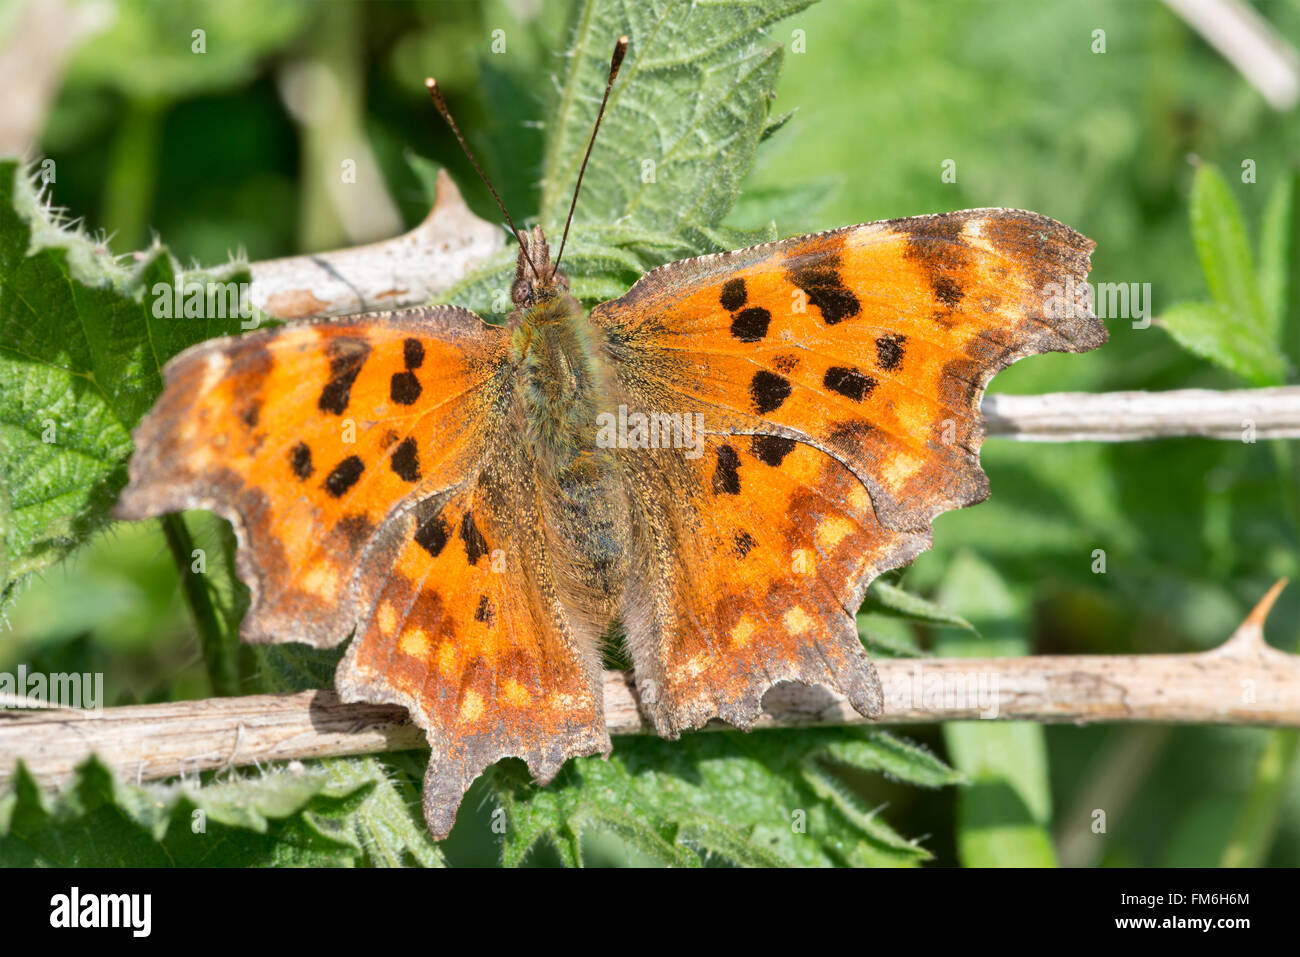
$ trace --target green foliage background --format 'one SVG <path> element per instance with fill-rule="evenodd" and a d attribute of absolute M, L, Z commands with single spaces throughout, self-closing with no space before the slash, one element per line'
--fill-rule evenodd
<path fill-rule="evenodd" d="M 317 131 L 296 126 L 279 93 L 285 66 L 311 56 L 331 61 L 349 91 L 329 129 L 365 134 L 407 224 L 428 209 L 424 157 L 448 166 L 478 213 L 495 220 L 495 209 L 424 98 L 422 77 L 433 72 L 516 217 L 560 221 L 615 36 L 627 30 L 646 60 L 627 74 L 593 161 L 567 260 L 584 298 L 618 295 L 649 265 L 711 249 L 875 219 L 987 205 L 1035 208 L 1097 239 L 1093 281 L 1151 283 L 1153 327 L 1110 320 L 1111 344 L 1087 356 L 1041 356 L 999 375 L 995 391 L 1220 388 L 1294 381 L 1300 328 L 1297 112 L 1277 113 L 1162 4 L 1155 2 L 743 2 L 653 3 L 280 3 L 273 18 L 244 0 L 116 0 L 119 19 L 78 54 L 53 106 L 40 145 L 58 168 L 52 196 L 122 253 L 165 241 L 141 261 L 116 260 L 47 225 L 13 166 L 0 168 L 0 422 L 8 629 L 0 635 L 0 670 L 105 671 L 110 704 L 330 684 L 331 661 L 293 648 L 254 652 L 232 644 L 242 593 L 219 560 L 204 579 L 178 579 L 174 555 L 194 543 L 228 557 L 228 533 L 208 516 L 96 529 L 121 477 L 124 436 L 156 391 L 158 363 L 187 342 L 226 330 L 158 329 L 151 355 L 136 351 L 145 314 L 138 283 L 197 264 L 227 271 L 232 250 L 257 260 L 346 243 L 326 200 Z M 1300 864 L 1300 787 L 1293 734 L 1222 728 L 1070 728 L 986 724 L 907 729 L 906 738 L 842 730 L 695 735 L 677 743 L 621 738 L 611 761 L 572 762 L 555 787 L 538 791 L 507 761 L 473 788 L 450 840 L 433 846 L 415 812 L 421 755 L 326 761 L 303 769 L 138 789 L 91 765 L 62 797 L 41 796 L 24 777 L 0 799 L 0 863 L 433 864 L 437 863 L 1038 864 Z M 1291 444 L 1180 440 L 1129 445 L 988 443 L 991 501 L 937 520 L 935 549 L 873 594 L 859 621 L 876 654 L 1126 653 L 1200 650 L 1222 641 L 1276 577 L 1300 572 L 1296 475 Z M 29 424 L 55 400 L 83 428 L 77 448 L 34 442 Z M 622 164 L 653 152 L 656 135 L 682 144 L 648 193 Z M 472 276 L 448 298 L 489 311 L 505 262 Z M 1294 650 L 1300 597 L 1286 594 L 1270 620 L 1270 640 Z M 50 288 L 53 279 L 88 290 L 71 313 L 12 293 Z M 1278 0 L 1255 4 L 1285 37 L 1300 39 L 1300 3 Z M 187 825 L 197 808 L 209 815 L 209 834 L 198 840 Z M 207 28 L 208 55 L 189 53 L 193 27 Z M 1107 811 L 1107 834 L 1091 833 L 1096 808 Z M 492 31 L 505 30 L 506 53 L 491 53 Z M 1107 573 L 1092 573 L 1096 548 L 1107 551 Z M 1242 182 L 1244 159 L 1254 160 L 1257 182 Z"/>

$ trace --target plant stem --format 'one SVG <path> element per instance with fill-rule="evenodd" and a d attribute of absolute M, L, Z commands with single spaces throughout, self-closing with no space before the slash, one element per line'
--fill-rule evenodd
<path fill-rule="evenodd" d="M 196 553 L 192 537 L 181 514 L 169 514 L 162 517 L 161 522 L 164 534 L 176 565 L 185 599 L 191 611 L 203 650 L 208 676 L 214 692 L 217 696 L 231 696 L 239 693 L 238 652 L 237 637 L 228 630 L 216 608 L 206 575 L 193 569 Z"/>
<path fill-rule="evenodd" d="M 143 247 L 149 217 L 152 212 L 157 178 L 158 153 L 164 107 L 161 101 L 129 99 L 126 103 L 121 124 L 114 137 L 109 160 L 106 191 L 102 213 L 102 225 L 111 232 L 119 249 L 135 249 Z"/>

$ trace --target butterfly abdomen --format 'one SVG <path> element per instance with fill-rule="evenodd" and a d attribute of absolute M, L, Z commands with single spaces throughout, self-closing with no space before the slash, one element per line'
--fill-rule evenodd
<path fill-rule="evenodd" d="M 520 366 L 520 397 L 528 444 L 536 465 L 538 502 L 551 555 L 566 557 L 552 569 L 570 612 L 597 634 L 607 622 L 626 582 L 627 508 L 613 450 L 597 447 L 596 419 L 608 406 L 608 375 L 593 330 L 580 304 L 566 294 L 521 311 L 513 337 Z"/>

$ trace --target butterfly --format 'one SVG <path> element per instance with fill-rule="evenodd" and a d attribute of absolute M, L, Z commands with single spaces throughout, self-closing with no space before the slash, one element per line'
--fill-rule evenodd
<path fill-rule="evenodd" d="M 664 265 L 646 274 L 623 296 L 586 311 L 574 297 L 540 226 L 521 232 L 501 208 L 519 244 L 509 321 L 493 326 L 463 307 L 437 306 L 297 323 L 198 345 L 166 365 L 164 392 L 139 427 L 118 517 L 141 518 L 181 509 L 206 508 L 231 520 L 239 541 L 237 567 L 253 598 L 241 632 L 247 642 L 302 642 L 325 649 L 352 638 L 335 678 L 343 700 L 398 704 L 427 734 L 431 752 L 422 800 L 430 832 L 444 838 L 471 781 L 503 756 L 521 757 L 539 783 L 549 783 L 569 758 L 611 752 L 600 695 L 604 642 L 621 633 L 641 705 L 659 735 L 671 739 L 716 717 L 747 730 L 760 714 L 765 690 L 784 680 L 831 687 L 867 717 L 882 714 L 881 684 L 856 631 L 854 616 L 872 579 L 928 548 L 936 514 L 986 499 L 989 485 L 977 459 L 984 432 L 979 402 L 992 375 L 1021 357 L 1048 351 L 1084 352 L 1107 339 L 1085 296 L 1062 298 L 1061 289 L 1084 290 L 1093 242 L 1048 217 L 1012 209 L 978 209 L 858 225 Z M 628 43 L 618 43 L 587 157 Z M 473 160 L 433 81 L 434 101 Z"/>

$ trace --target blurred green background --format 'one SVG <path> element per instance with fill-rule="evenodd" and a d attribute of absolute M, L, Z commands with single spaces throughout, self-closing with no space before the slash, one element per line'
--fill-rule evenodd
<path fill-rule="evenodd" d="M 448 166 L 477 213 L 495 222 L 495 209 L 427 100 L 422 79 L 432 72 L 517 219 L 535 212 L 546 87 L 562 64 L 566 2 L 293 2 L 124 0 L 105 4 L 117 16 L 74 50 L 39 132 L 39 152 L 57 162 L 54 199 L 126 252 L 159 235 L 184 263 L 219 264 L 241 249 L 253 260 L 346 245 L 414 225 L 428 209 L 427 189 L 406 158 L 410 152 Z M 776 25 L 776 40 L 804 31 L 806 52 L 788 52 L 774 113 L 796 110 L 788 125 L 764 144 L 729 223 L 750 228 L 778 190 L 781 236 L 871 220 L 979 206 L 1028 207 L 1065 222 L 1096 240 L 1093 281 L 1151 283 L 1154 317 L 1175 301 L 1206 297 L 1187 221 L 1192 154 L 1221 168 L 1254 236 L 1269 193 L 1300 154 L 1298 113 L 1273 109 L 1241 75 L 1161 2 L 1063 0 L 893 3 L 829 0 Z M 1032 653 L 1148 653 L 1203 650 L 1223 640 L 1277 577 L 1300 572 L 1296 519 L 1286 503 L 1295 488 L 1277 446 L 1188 439 L 1123 445 L 989 442 L 982 455 L 993 493 L 988 503 L 937 519 L 934 547 L 902 575 L 903 585 L 972 620 L 986 637 Z M 1075 864 L 1215 865 L 1249 808 L 1268 731 L 1221 728 L 1047 727 L 1051 810 L 1044 812 L 1061 862 Z M 117 526 L 26 588 L 9 610 L 10 629 L 0 636 L 0 669 L 105 670 L 110 704 L 203 696 L 209 692 L 200 650 L 178 591 L 175 571 L 155 523 Z M 1241 387 L 1241 381 L 1182 350 L 1163 330 L 1110 321 L 1111 343 L 1090 355 L 1031 358 L 998 376 L 993 392 Z M 902 833 L 925 835 L 938 864 L 957 863 L 956 789 L 924 792 L 879 781 L 863 785 Z M 321 155 L 343 138 L 362 137 L 376 161 L 371 216 L 357 224 L 331 207 Z M 1293 768 L 1262 863 L 1300 866 L 1300 778 Z M 333 68 L 331 108 L 316 116 L 296 99 L 316 60 Z M 1271 616 L 1269 641 L 1294 651 L 1300 590 L 1292 587 Z M 1300 3 L 1282 0 L 1254 4 L 1283 38 L 1300 39 Z M 0 5 L 0 43 L 19 20 L 23 3 Z M 907 733 L 947 755 L 939 729 L 919 726 Z M 190 55 L 191 29 L 206 22 L 208 55 Z M 1107 834 L 1090 834 L 1092 808 L 1108 810 Z M 915 630 L 927 648 L 943 644 L 942 630 Z M 1094 548 L 1107 551 L 1107 573 L 1092 573 Z M 511 37 L 505 53 L 491 52 L 494 29 Z M 1240 182 L 1244 159 L 1255 161 L 1256 183 Z M 955 162 L 955 184 L 940 177 L 946 160 Z M 1093 52 L 1096 29 L 1105 30 L 1105 52 Z"/>

